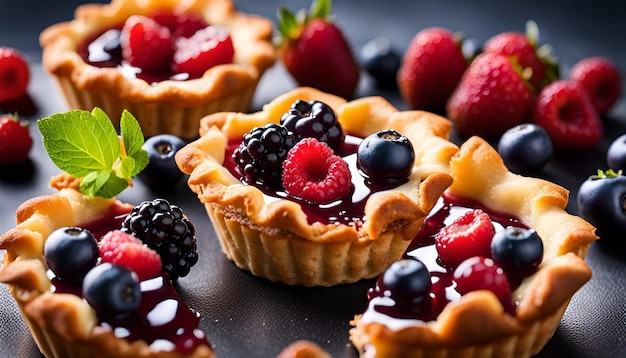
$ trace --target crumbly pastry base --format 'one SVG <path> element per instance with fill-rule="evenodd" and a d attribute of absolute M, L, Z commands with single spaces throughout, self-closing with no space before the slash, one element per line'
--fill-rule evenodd
<path fill-rule="evenodd" d="M 143 132 L 146 137 L 161 133 L 171 133 L 187 139 L 198 137 L 198 121 L 207 114 L 224 111 L 248 111 L 255 89 L 262 74 L 275 63 L 276 55 L 271 40 L 274 25 L 267 19 L 237 11 L 231 0 L 192 0 L 184 2 L 173 0 L 112 0 L 111 4 L 86 4 L 78 7 L 73 20 L 52 25 L 40 34 L 40 43 L 43 49 L 42 65 L 56 80 L 64 95 L 70 108 L 91 110 L 96 106 L 102 108 L 117 126 L 123 109 L 129 110 L 139 121 Z M 202 78 L 185 81 L 163 81 L 153 86 L 142 79 L 128 79 L 116 68 L 99 68 L 87 64 L 76 51 L 80 43 L 94 34 L 121 23 L 130 16 L 136 14 L 148 15 L 156 9 L 171 9 L 176 13 L 191 11 L 198 13 L 210 24 L 219 24 L 229 28 L 235 48 L 234 63 L 214 67 L 206 71 Z"/>
<path fill-rule="evenodd" d="M 480 137 L 472 137 L 462 144 L 458 153 L 451 158 L 450 171 L 454 180 L 448 191 L 454 195 L 478 201 L 499 212 L 511 213 L 538 232 L 544 243 L 544 259 L 537 272 L 524 280 L 521 286 L 512 294 L 519 303 L 516 318 L 506 314 L 495 295 L 488 291 L 474 291 L 448 304 L 436 320 L 395 330 L 362 315 L 355 316 L 350 334 L 351 340 L 364 357 L 382 356 L 423 357 L 529 357 L 539 352 L 554 333 L 573 294 L 591 278 L 591 270 L 583 260 L 590 244 L 597 239 L 592 226 L 581 218 L 568 214 L 565 210 L 569 194 L 566 189 L 544 180 L 516 175 L 507 170 L 496 150 Z"/>
<path fill-rule="evenodd" d="M 35 197 L 23 203 L 16 212 L 17 226 L 0 236 L 0 249 L 6 250 L 0 270 L 0 281 L 7 284 L 32 335 L 42 353 L 49 358 L 82 358 L 86 357 L 103 358 L 117 357 L 124 358 L 136 357 L 149 358 L 213 358 L 214 354 L 210 346 L 199 346 L 192 354 L 185 355 L 175 352 L 153 351 L 146 342 L 141 340 L 129 342 L 124 339 L 115 337 L 112 332 L 97 325 L 96 312 L 83 299 L 71 294 L 59 294 L 51 292 L 51 282 L 46 274 L 47 268 L 43 254 L 43 247 L 46 237 L 57 228 L 85 223 L 103 217 L 112 205 L 127 205 L 113 199 L 87 198 L 75 190 L 78 182 L 65 175 L 52 178 L 51 185 L 60 191 L 57 193 Z"/>
<path fill-rule="evenodd" d="M 347 102 L 343 99 L 311 88 L 297 88 L 266 104 L 262 111 L 250 114 L 231 112 L 210 115 L 202 119 L 200 129 L 201 137 L 178 152 L 176 159 L 182 171 L 190 174 L 188 184 L 205 206 L 226 256 L 239 267 L 258 276 L 292 285 L 329 286 L 377 276 L 393 262 L 399 259 L 418 230 L 425 217 L 451 182 L 450 176 L 444 172 L 450 157 L 458 148 L 446 139 L 450 130 L 450 123 L 444 118 L 422 111 L 399 111 L 381 97 L 370 97 Z M 364 137 L 383 129 L 392 128 L 410 138 L 415 148 L 416 162 L 408 183 L 389 191 L 374 194 L 368 200 L 365 210 L 365 223 L 354 225 L 309 223 L 300 205 L 288 200 L 267 201 L 259 189 L 243 184 L 222 166 L 228 138 L 240 138 L 252 128 L 272 122 L 277 123 L 294 101 L 299 100 L 319 100 L 328 104 L 336 111 L 340 122 L 347 133 Z"/>

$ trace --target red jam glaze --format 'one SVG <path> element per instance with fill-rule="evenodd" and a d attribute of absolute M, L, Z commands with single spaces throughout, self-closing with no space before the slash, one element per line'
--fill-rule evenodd
<path fill-rule="evenodd" d="M 453 282 L 453 271 L 441 265 L 435 246 L 434 236 L 442 228 L 448 225 L 466 212 L 473 209 L 481 209 L 490 215 L 496 231 L 501 230 L 505 227 L 512 226 L 527 228 L 520 220 L 510 215 L 494 211 L 477 202 L 461 198 L 445 193 L 424 222 L 420 231 L 412 241 L 404 256 L 417 258 L 425 264 L 430 273 L 432 283 L 430 297 L 431 301 L 425 301 L 420 305 L 406 306 L 395 305 L 394 300 L 384 293 L 388 289 L 378 280 L 375 287 L 369 290 L 368 295 L 370 302 L 368 310 L 370 314 L 388 321 L 394 318 L 419 320 L 427 322 L 435 319 L 449 302 L 460 297 L 460 293 L 455 290 Z M 511 291 L 518 287 L 519 282 L 510 282 Z M 508 312 L 514 315 L 514 306 Z"/>
<path fill-rule="evenodd" d="M 96 34 L 82 42 L 78 46 L 77 52 L 86 63 L 97 67 L 108 68 L 115 67 L 122 71 L 126 77 L 134 77 L 142 79 L 150 83 L 156 83 L 167 80 L 188 80 L 200 77 L 201 76 L 192 76 L 188 73 L 179 73 L 171 70 L 160 73 L 152 73 L 146 72 L 123 61 L 122 56 L 122 51 L 119 45 L 119 37 L 123 24 L 119 24 Z M 185 14 L 177 16 L 165 13 L 157 12 L 150 16 L 163 25 L 168 26 L 174 35 L 178 34 L 188 36 L 190 31 L 208 26 L 198 15 Z"/>
<path fill-rule="evenodd" d="M 100 326 L 110 328 L 116 337 L 126 339 L 131 342 L 140 339 L 145 341 L 156 351 L 176 351 L 187 354 L 202 345 L 208 345 L 208 341 L 204 333 L 198 328 L 201 318 L 200 314 L 189 307 L 181 298 L 165 272 L 160 276 L 140 282 L 141 292 L 141 304 L 137 310 L 125 316 L 119 316 L 111 315 L 106 312 L 97 312 Z M 108 214 L 103 219 L 87 223 L 80 226 L 91 231 L 98 239 L 113 228 L 119 228 L 125 217 L 132 208 L 126 205 L 113 205 Z M 82 297 L 82 281 L 61 280 L 52 275 L 51 280 L 54 292 L 59 293 L 68 293 Z"/>
<path fill-rule="evenodd" d="M 325 204 L 311 203 L 295 197 L 290 196 L 283 190 L 277 190 L 253 184 L 267 196 L 279 199 L 286 199 L 299 203 L 307 217 L 309 224 L 316 222 L 327 224 L 332 224 L 336 223 L 350 225 L 360 225 L 364 219 L 364 210 L 367 200 L 372 193 L 392 189 L 405 182 L 371 182 L 363 177 L 359 172 L 356 166 L 356 151 L 358 144 L 362 139 L 351 135 L 347 135 L 339 154 L 348 163 L 352 176 L 352 187 L 349 195 L 339 200 Z M 225 159 L 223 164 L 234 176 L 239 178 L 245 184 L 251 184 L 241 179 L 241 175 L 231 155 L 240 144 L 242 140 L 232 140 L 227 144 Z"/>

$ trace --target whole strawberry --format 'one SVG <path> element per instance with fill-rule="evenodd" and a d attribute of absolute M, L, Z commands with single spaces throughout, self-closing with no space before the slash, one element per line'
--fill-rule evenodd
<path fill-rule="evenodd" d="M 412 108 L 436 111 L 444 110 L 446 102 L 461 78 L 467 66 L 467 62 L 463 55 L 460 44 L 460 40 L 448 30 L 440 27 L 431 27 L 419 31 L 412 40 L 403 58 L 397 80 L 400 92 L 406 103 Z"/>
<path fill-rule="evenodd" d="M 601 140 L 603 133 L 603 125 L 600 117 L 593 105 L 587 91 L 579 82 L 568 80 L 559 80 L 548 85 L 537 95 L 532 114 L 532 120 L 545 129 L 551 139 L 555 150 L 560 151 L 573 151 L 591 149 Z"/>
<path fill-rule="evenodd" d="M 29 131 L 28 122 L 21 121 L 14 116 L 6 114 L 4 115 L 0 115 L 0 165 L 9 164 L 14 164 L 24 162 L 27 158 L 33 143 L 33 141 Z"/>
<path fill-rule="evenodd" d="M 538 46 L 539 31 L 535 22 L 529 21 L 526 27 L 526 33 L 516 32 L 502 32 L 488 39 L 483 46 L 483 52 L 499 54 L 514 58 L 516 62 L 522 67 L 522 75 L 529 81 L 536 93 L 547 84 L 556 80 L 559 76 L 559 71 L 558 66 L 555 60 L 551 55 L 549 45 Z"/>
<path fill-rule="evenodd" d="M 595 56 L 582 59 L 573 66 L 569 74 L 570 79 L 579 82 L 586 88 L 590 95 L 593 104 L 600 115 L 606 114 L 620 97 L 621 93 L 621 75 L 615 64 L 608 58 L 600 56 Z"/>
<path fill-rule="evenodd" d="M 308 13 L 302 12 L 297 15 L 284 7 L 279 9 L 278 16 L 278 28 L 280 33 L 279 44 L 279 52 L 286 69 L 300 86 L 308 86 L 346 98 L 352 97 L 354 93 L 360 77 L 359 67 L 351 48 L 340 29 L 328 19 L 331 11 L 331 0 L 314 0 Z"/>
<path fill-rule="evenodd" d="M 450 97 L 446 105 L 447 116 L 455 125 L 460 134 L 465 136 L 478 135 L 486 138 L 499 136 L 508 129 L 526 121 L 530 112 L 534 97 L 527 82 L 522 78 L 519 68 L 506 56 L 490 53 L 482 53 L 475 58 L 463 75 L 459 84 Z"/>

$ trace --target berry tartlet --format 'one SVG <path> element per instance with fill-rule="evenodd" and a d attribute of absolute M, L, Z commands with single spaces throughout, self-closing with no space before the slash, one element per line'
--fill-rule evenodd
<path fill-rule="evenodd" d="M 109 4 L 88 4 L 77 7 L 73 20 L 52 25 L 41 33 L 40 41 L 43 51 L 43 67 L 55 78 L 71 108 L 89 110 L 99 106 L 113 119 L 118 118 L 124 108 L 137 117 L 147 138 L 163 132 L 189 139 L 197 137 L 199 119 L 210 113 L 225 111 L 248 111 L 253 94 L 260 78 L 266 70 L 274 64 L 276 56 L 271 40 L 273 25 L 268 19 L 238 11 L 230 0 L 195 0 L 182 3 L 172 0 L 114 0 Z"/>
<path fill-rule="evenodd" d="M 447 140 L 451 125 L 445 118 L 422 111 L 400 111 L 380 97 L 369 97 L 347 102 L 342 98 L 307 87 L 301 87 L 284 94 L 265 105 L 261 111 L 249 114 L 232 112 L 212 114 L 202 119 L 200 129 L 201 137 L 176 153 L 176 161 L 183 172 L 190 174 L 188 184 L 205 206 L 226 256 L 240 268 L 267 279 L 293 285 L 328 286 L 375 277 L 402 255 L 427 214 L 452 181 L 447 172 L 448 160 L 459 148 Z M 378 169 L 368 171 L 383 174 L 370 176 L 362 169 L 375 167 L 370 156 L 357 163 L 357 147 L 360 142 L 392 151 L 385 158 L 406 158 L 400 161 L 383 160 Z M 386 161 L 398 164 L 396 169 L 385 168 Z M 374 152 L 360 148 L 365 154 Z"/>
<path fill-rule="evenodd" d="M 0 281 L 7 284 L 41 352 L 47 357 L 213 357 L 214 353 L 205 335 L 198 327 L 201 318 L 197 312 L 188 307 L 176 291 L 172 279 L 185 273 L 165 262 L 160 262 L 157 248 L 153 250 L 133 235 L 128 223 L 136 213 L 151 204 L 155 211 L 165 203 L 161 201 L 146 202 L 135 207 L 116 199 L 83 195 L 79 190 L 80 180 L 63 173 L 51 179 L 51 185 L 58 192 L 29 199 L 18 208 L 16 214 L 17 226 L 0 236 L 0 249 L 6 250 L 0 270 Z M 171 211 L 179 211 L 170 205 Z"/>
<path fill-rule="evenodd" d="M 349 338 L 364 356 L 423 357 L 529 357 L 539 352 L 554 333 L 570 300 L 576 291 L 591 278 L 591 271 L 584 259 L 589 245 L 597 239 L 592 226 L 581 218 L 568 214 L 565 210 L 569 194 L 564 188 L 544 180 L 517 175 L 508 171 L 497 151 L 481 138 L 471 137 L 450 160 L 450 173 L 454 180 L 432 212 L 402 259 L 391 266 L 368 292 L 369 304 L 365 312 L 355 317 Z"/>

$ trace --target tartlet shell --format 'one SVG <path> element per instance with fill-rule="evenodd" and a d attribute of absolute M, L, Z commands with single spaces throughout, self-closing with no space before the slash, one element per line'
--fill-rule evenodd
<path fill-rule="evenodd" d="M 357 315 L 352 323 L 350 339 L 363 355 L 415 357 L 527 357 L 538 353 L 552 336 L 559 324 L 565 310 L 575 292 L 591 278 L 591 270 L 584 260 L 589 245 L 597 239 L 594 227 L 579 217 L 569 214 L 565 210 L 568 200 L 568 191 L 560 186 L 545 180 L 517 175 L 508 171 L 497 151 L 484 140 L 478 137 L 470 137 L 450 160 L 450 173 L 455 180 L 447 191 L 454 195 L 479 202 L 498 212 L 510 213 L 538 232 L 544 243 L 544 259 L 537 272 L 523 281 L 520 287 L 513 292 L 514 299 L 519 302 L 516 318 L 506 314 L 498 299 L 490 291 L 473 291 L 448 304 L 436 320 L 395 330 L 382 323 L 364 320 L 364 315 Z"/>
<path fill-rule="evenodd" d="M 76 191 L 79 181 L 64 174 L 52 178 L 51 184 L 58 192 L 29 199 L 19 206 L 16 212 L 17 226 L 0 235 L 0 249 L 6 250 L 0 270 L 0 282 L 7 284 L 10 292 L 16 302 L 22 316 L 41 352 L 48 358 L 82 358 L 86 357 L 103 358 L 113 357 L 128 358 L 214 358 L 214 351 L 207 345 L 201 345 L 188 355 L 177 352 L 153 351 L 144 340 L 129 341 L 115 337 L 111 331 L 98 326 L 96 311 L 85 301 L 76 295 L 53 293 L 51 289 L 51 282 L 47 275 L 47 267 L 43 252 L 43 246 L 48 235 L 58 228 L 69 226 L 77 226 L 102 218 L 114 204 L 126 207 L 130 210 L 132 206 L 114 199 L 107 199 L 96 197 L 89 198 Z"/>
<path fill-rule="evenodd" d="M 39 38 L 43 53 L 42 62 L 44 68 L 58 83 L 70 108 L 89 110 L 99 106 L 107 113 L 115 125 L 119 125 L 119 118 L 124 109 L 130 111 L 138 120 L 146 137 L 161 133 L 167 133 L 190 139 L 198 137 L 198 124 L 201 117 L 208 114 L 223 111 L 247 111 L 260 78 L 267 69 L 273 65 L 276 59 L 276 53 L 271 41 L 273 26 L 269 19 L 237 11 L 231 0 L 192 0 L 183 2 L 172 0 L 112 0 L 111 4 L 87 4 L 77 7 L 73 20 L 55 24 L 43 30 Z M 213 67 L 207 70 L 201 78 L 183 81 L 166 80 L 153 85 L 143 80 L 126 78 L 117 68 L 100 68 L 87 64 L 77 52 L 78 46 L 93 35 L 124 22 L 130 15 L 149 15 L 156 10 L 171 9 L 175 14 L 190 11 L 200 14 L 207 23 L 222 25 L 229 29 L 235 48 L 235 57 L 233 63 Z"/>
<path fill-rule="evenodd" d="M 205 206 L 216 231 L 223 251 L 237 266 L 258 276 L 292 285 L 327 286 L 353 282 L 378 275 L 390 264 L 399 259 L 418 230 L 424 218 L 451 182 L 450 176 L 444 172 L 450 157 L 458 148 L 446 139 L 450 130 L 450 124 L 445 118 L 423 111 L 399 111 L 381 97 L 369 97 L 347 102 L 342 98 L 302 86 L 280 96 L 264 106 L 262 111 L 250 114 L 232 112 L 212 114 L 202 119 L 200 129 L 201 137 L 180 150 L 176 156 L 176 161 L 183 172 L 190 174 L 188 184 Z M 294 101 L 299 100 L 320 100 L 336 110 L 339 121 L 347 133 L 363 137 L 381 130 L 392 128 L 405 135 L 411 140 L 415 149 L 416 160 L 409 182 L 393 190 L 377 193 L 369 198 L 365 208 L 366 219 L 362 225 L 309 223 L 299 204 L 283 199 L 267 203 L 261 191 L 253 186 L 243 184 L 222 166 L 228 139 L 240 138 L 252 128 L 270 123 L 277 123 Z"/>

